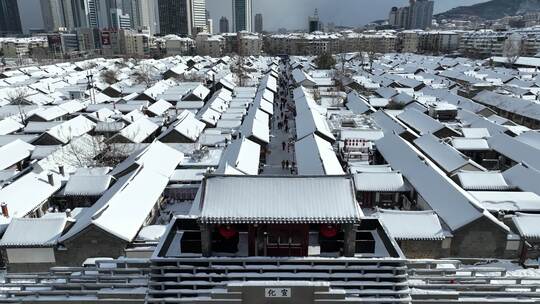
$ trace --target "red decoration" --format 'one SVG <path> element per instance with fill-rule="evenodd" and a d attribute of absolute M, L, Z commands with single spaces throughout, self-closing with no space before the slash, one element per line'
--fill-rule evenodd
<path fill-rule="evenodd" d="M 338 231 L 337 227 L 333 225 L 321 225 L 320 230 L 321 235 L 326 238 L 332 238 L 336 236 Z"/>
<path fill-rule="evenodd" d="M 226 239 L 230 239 L 236 236 L 238 232 L 231 226 L 219 226 L 218 230 L 221 236 L 225 238 Z"/>

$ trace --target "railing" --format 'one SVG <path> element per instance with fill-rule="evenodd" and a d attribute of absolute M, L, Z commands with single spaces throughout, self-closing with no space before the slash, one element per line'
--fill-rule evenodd
<path fill-rule="evenodd" d="M 24 298 L 32 298 L 44 300 L 55 299 L 68 302 L 80 298 L 94 299 L 116 297 L 120 296 L 130 299 L 144 299 L 148 284 L 148 275 L 150 271 L 149 261 L 144 259 L 126 259 L 122 260 L 98 261 L 94 267 L 52 267 L 48 273 L 32 274 L 5 274 L 4 283 L 0 283 L 0 302 L 7 301 L 19 301 Z"/>

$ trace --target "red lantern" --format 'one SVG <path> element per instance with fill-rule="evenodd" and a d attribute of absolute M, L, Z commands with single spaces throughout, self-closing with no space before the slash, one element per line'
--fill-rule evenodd
<path fill-rule="evenodd" d="M 227 226 L 229 225 L 225 226 L 219 226 L 218 230 L 220 235 L 224 238 L 226 239 L 230 239 L 236 236 L 238 232 L 231 226 Z"/>
<path fill-rule="evenodd" d="M 336 236 L 338 231 L 337 232 L 337 227 L 333 225 L 329 225 L 323 224 L 325 225 L 321 225 L 320 230 L 321 235 L 326 238 L 332 238 Z"/>

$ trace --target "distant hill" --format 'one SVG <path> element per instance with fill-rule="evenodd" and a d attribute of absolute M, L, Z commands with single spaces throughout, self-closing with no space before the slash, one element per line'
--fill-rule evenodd
<path fill-rule="evenodd" d="M 492 0 L 488 2 L 467 6 L 461 6 L 435 16 L 438 19 L 467 19 L 476 17 L 481 19 L 488 20 L 500 19 L 506 16 L 510 16 L 521 15 L 527 12 L 536 11 L 540 11 L 540 0 Z"/>

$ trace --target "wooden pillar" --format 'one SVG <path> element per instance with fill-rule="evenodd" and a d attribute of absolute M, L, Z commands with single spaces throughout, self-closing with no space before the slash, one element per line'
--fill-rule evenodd
<path fill-rule="evenodd" d="M 206 224 L 202 224 L 204 225 L 201 225 L 201 247 L 202 255 L 205 257 L 210 257 L 212 253 L 212 229 L 211 225 Z"/>
<path fill-rule="evenodd" d="M 355 253 L 356 249 L 356 232 L 354 228 L 354 224 L 345 224 L 343 225 L 344 235 L 344 244 L 343 248 L 344 250 L 343 255 L 346 257 L 353 257 Z"/>

